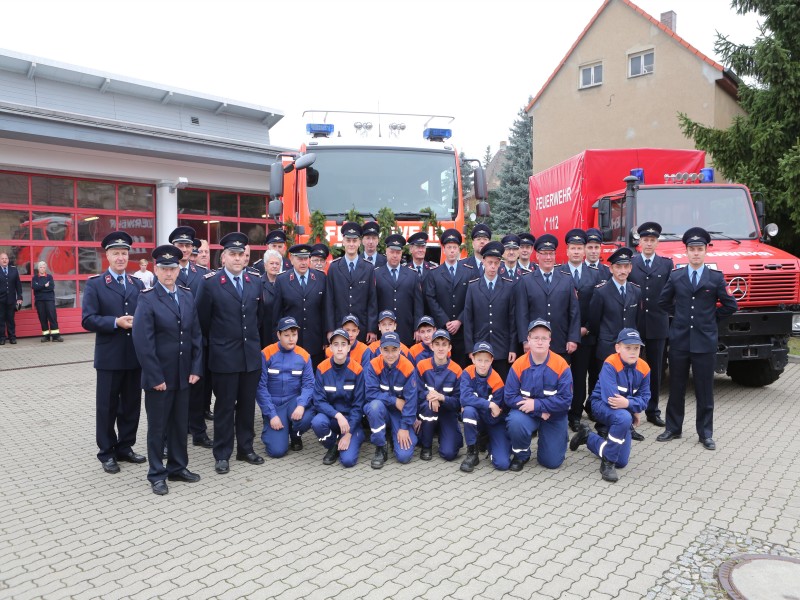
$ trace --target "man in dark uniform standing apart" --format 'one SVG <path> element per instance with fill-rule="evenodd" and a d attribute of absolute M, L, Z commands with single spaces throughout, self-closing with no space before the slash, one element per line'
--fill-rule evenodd
<path fill-rule="evenodd" d="M 297 345 L 309 353 L 314 370 L 325 358 L 324 346 L 327 341 L 325 337 L 326 277 L 324 273 L 309 268 L 311 247 L 305 244 L 296 244 L 289 249 L 293 268 L 279 275 L 275 283 L 275 297 L 271 316 L 271 321 L 276 329 L 281 318 L 293 317 L 299 327 Z"/>
<path fill-rule="evenodd" d="M 261 280 L 245 271 L 244 250 L 248 237 L 240 232 L 231 232 L 220 239 L 224 268 L 207 275 L 197 298 L 197 311 L 202 331 L 208 341 L 209 367 L 212 372 L 212 383 L 215 396 L 213 453 L 215 460 L 215 471 L 220 474 L 229 473 L 229 461 L 233 450 L 235 429 L 237 448 L 236 459 L 253 464 L 262 464 L 265 460 L 253 451 L 255 396 L 261 372 L 260 326 L 262 317 L 261 297 L 262 287 Z"/>
<path fill-rule="evenodd" d="M 120 472 L 118 460 L 143 464 L 147 459 L 133 451 L 141 409 L 141 368 L 135 352 L 131 331 L 139 294 L 144 287 L 141 281 L 125 273 L 133 240 L 126 232 L 114 231 L 101 240 L 110 267 L 105 273 L 90 277 L 85 284 L 82 300 L 82 325 L 86 330 L 96 332 L 94 363 L 97 375 L 96 398 L 96 437 L 99 450 L 97 456 L 106 472 L 111 474 Z"/>
<path fill-rule="evenodd" d="M 722 273 L 704 265 L 708 245 L 711 240 L 707 231 L 697 226 L 686 231 L 683 236 L 689 265 L 672 271 L 659 300 L 660 307 L 673 314 L 669 337 L 670 392 L 666 412 L 666 430 L 657 437 L 657 441 L 665 442 L 681 437 L 685 410 L 685 395 L 690 365 L 693 376 L 697 408 L 696 428 L 700 443 L 708 450 L 716 450 L 716 445 L 713 436 L 713 387 L 718 341 L 718 321 L 735 313 L 738 308 L 736 300 L 729 293 Z"/>
<path fill-rule="evenodd" d="M 387 309 L 393 311 L 396 317 L 396 331 L 400 337 L 401 343 L 410 346 L 414 343 L 415 325 L 424 313 L 424 307 L 422 287 L 419 277 L 412 271 L 401 266 L 402 252 L 406 242 L 405 238 L 399 234 L 392 234 L 386 238 L 386 265 L 375 270 L 378 309 L 382 311 Z"/>
<path fill-rule="evenodd" d="M 466 367 L 469 363 L 465 347 L 463 326 L 464 310 L 468 282 L 478 275 L 478 270 L 467 262 L 459 262 L 462 239 L 461 233 L 454 229 L 446 229 L 441 236 L 444 260 L 440 266 L 430 272 L 425 282 L 425 287 L 428 310 L 439 328 L 447 330 L 451 337 L 452 348 L 451 353 L 452 360 L 461 367 Z"/>
<path fill-rule="evenodd" d="M 372 264 L 375 267 L 384 266 L 387 262 L 387 257 L 379 253 L 377 249 L 379 241 L 380 227 L 378 223 L 374 221 L 367 221 L 362 226 L 362 243 L 365 251 L 361 253 L 361 257 Z"/>
<path fill-rule="evenodd" d="M 136 325 L 132 330 L 137 356 L 142 367 L 142 387 L 145 393 L 145 405 L 148 417 L 147 447 L 150 468 L 147 476 L 155 495 L 164 495 L 168 493 L 167 481 L 199 482 L 200 476 L 188 470 L 187 436 L 188 426 L 190 385 L 196 385 L 203 372 L 203 355 L 202 337 L 193 296 L 189 287 L 177 285 L 181 252 L 172 245 L 161 245 L 152 252 L 157 280 L 153 287 L 142 292 L 138 300 L 135 316 Z M 168 451 L 166 468 L 160 458 L 165 439 Z"/>
<path fill-rule="evenodd" d="M 639 285 L 642 297 L 642 306 L 639 312 L 638 329 L 644 343 L 644 358 L 650 367 L 650 380 L 651 394 L 646 410 L 647 421 L 659 427 L 665 427 L 658 404 L 665 349 L 669 333 L 669 314 L 658 305 L 661 293 L 674 267 L 672 259 L 657 255 L 656 251 L 662 229 L 657 222 L 647 222 L 640 225 L 637 230 L 640 237 L 640 254 L 633 259 L 629 281 Z"/>
<path fill-rule="evenodd" d="M 580 229 L 571 229 L 565 236 L 568 262 L 557 268 L 572 278 L 577 291 L 580 314 L 581 339 L 577 350 L 572 354 L 570 367 L 573 375 L 573 394 L 572 403 L 568 414 L 569 428 L 577 432 L 583 410 L 588 403 L 587 386 L 587 378 L 589 367 L 595 360 L 596 333 L 589 330 L 590 307 L 594 290 L 599 281 L 599 272 L 584 263 L 585 255 L 586 233 Z M 596 382 L 589 378 L 589 391 L 593 390 Z M 591 414 L 590 408 L 586 408 L 587 414 Z"/>
<path fill-rule="evenodd" d="M 340 229 L 346 254 L 330 263 L 327 278 L 326 336 L 339 327 L 345 316 L 354 314 L 363 326 L 358 337 L 359 341 L 369 344 L 377 339 L 377 322 L 378 310 L 374 268 L 372 264 L 360 257 L 358 253 L 362 231 L 361 226 L 356 222 L 345 222 Z"/>
<path fill-rule="evenodd" d="M 544 319 L 550 323 L 551 331 L 550 350 L 563 358 L 569 363 L 571 354 L 576 351 L 580 340 L 580 307 L 572 276 L 555 269 L 555 252 L 559 242 L 552 234 L 544 234 L 536 240 L 535 247 L 538 265 L 538 269 L 524 275 L 516 284 L 515 301 L 517 333 L 523 346 L 523 351 L 528 353 L 528 324 L 537 319 Z"/>
<path fill-rule="evenodd" d="M 9 258 L 7 253 L 3 252 L 0 255 L 0 345 L 4 345 L 6 340 L 6 333 L 11 344 L 16 344 L 15 311 L 23 304 L 21 282 L 17 268 L 9 265 Z"/>
<path fill-rule="evenodd" d="M 473 255 L 466 258 L 461 261 L 468 264 L 475 269 L 474 274 L 474 278 L 483 274 L 483 267 L 482 263 L 483 255 L 483 249 L 491 239 L 492 234 L 491 230 L 486 224 L 478 223 L 473 228 L 470 235 L 472 240 Z"/>
<path fill-rule="evenodd" d="M 608 280 L 611 276 L 610 268 L 601 261 L 602 240 L 602 234 L 597 228 L 591 228 L 586 230 L 587 241 L 585 246 L 586 264 L 590 267 L 598 270 L 601 280 Z"/>

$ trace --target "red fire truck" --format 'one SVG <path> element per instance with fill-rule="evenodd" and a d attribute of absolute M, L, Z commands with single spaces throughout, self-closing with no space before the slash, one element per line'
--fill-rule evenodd
<path fill-rule="evenodd" d="M 717 353 L 717 373 L 727 373 L 735 382 L 749 386 L 762 386 L 776 381 L 788 362 L 788 337 L 800 335 L 800 260 L 768 243 L 777 233 L 777 226 L 766 223 L 764 200 L 753 202 L 750 192 L 744 184 L 716 183 L 713 169 L 705 167 L 705 153 L 700 151 L 653 149 L 621 149 L 617 150 L 588 150 L 529 178 L 531 230 L 536 236 L 549 231 L 560 239 L 572 227 L 597 227 L 603 232 L 605 256 L 624 244 L 633 247 L 638 244 L 637 225 L 647 221 L 657 221 L 663 228 L 658 253 L 671 257 L 677 267 L 688 263 L 681 239 L 683 232 L 691 226 L 701 226 L 711 233 L 712 242 L 707 255 L 707 264 L 723 272 L 730 292 L 738 301 L 739 311 L 719 324 L 719 347 Z"/>

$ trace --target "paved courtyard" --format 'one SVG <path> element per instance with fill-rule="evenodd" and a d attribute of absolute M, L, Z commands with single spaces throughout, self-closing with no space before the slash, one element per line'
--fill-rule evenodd
<path fill-rule="evenodd" d="M 800 365 L 791 363 L 779 382 L 758 391 L 739 387 L 723 376 L 716 380 L 715 453 L 704 450 L 694 434 L 694 405 L 689 401 L 683 439 L 664 444 L 654 441 L 659 430 L 646 423 L 640 429 L 647 439 L 634 445 L 631 461 L 616 485 L 600 481 L 597 460 L 584 448 L 569 454 L 562 468 L 548 472 L 531 461 L 521 473 L 495 472 L 484 459 L 472 475 L 438 459 L 399 466 L 392 458 L 380 472 L 369 468 L 372 446 L 365 443 L 357 467 L 322 466 L 323 449 L 306 433 L 304 451 L 257 466 L 233 461 L 229 475 L 215 475 L 210 450 L 189 446 L 190 468 L 204 477 L 198 484 L 171 483 L 166 497 L 153 496 L 145 477 L 147 466 L 121 463 L 121 474 L 105 475 L 95 457 L 93 335 L 72 335 L 62 344 L 40 344 L 38 338 L 0 347 L 0 447 L 3 459 L 0 493 L 0 598 L 369 598 L 724 598 L 714 582 L 714 571 L 725 559 L 740 553 L 765 552 L 795 556 L 800 552 L 800 392 Z M 136 450 L 145 454 L 146 417 L 143 410 Z"/>

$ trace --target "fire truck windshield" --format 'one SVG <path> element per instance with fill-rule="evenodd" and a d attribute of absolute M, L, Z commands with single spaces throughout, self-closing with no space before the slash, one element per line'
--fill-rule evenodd
<path fill-rule="evenodd" d="M 659 222 L 665 235 L 670 234 L 667 238 L 680 238 L 685 230 L 693 226 L 700 226 L 710 232 L 712 238 L 756 239 L 757 235 L 757 225 L 751 202 L 744 188 L 738 187 L 715 187 L 708 185 L 688 185 L 678 188 L 641 187 L 637 195 L 636 217 L 637 225 L 649 221 Z"/>
<path fill-rule="evenodd" d="M 317 157 L 313 167 L 319 174 L 318 184 L 308 188 L 309 209 L 321 211 L 329 216 L 342 215 L 354 208 L 361 214 L 375 216 L 382 207 L 389 207 L 400 220 L 419 220 L 420 209 L 431 207 L 439 220 L 454 220 L 458 210 L 458 188 L 455 153 L 443 151 L 409 150 L 372 148 L 332 147 L 312 149 Z"/>

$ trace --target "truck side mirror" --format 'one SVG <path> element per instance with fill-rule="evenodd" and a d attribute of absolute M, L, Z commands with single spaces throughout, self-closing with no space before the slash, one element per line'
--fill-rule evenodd
<path fill-rule="evenodd" d="M 295 234 L 300 235 L 304 235 L 305 233 L 305 227 L 302 225 L 296 225 L 294 229 Z"/>
<path fill-rule="evenodd" d="M 306 183 L 308 187 L 312 187 L 316 186 L 319 180 L 319 171 L 309 166 L 306 170 Z"/>
<path fill-rule="evenodd" d="M 605 230 L 610 230 L 610 198 L 603 198 L 599 200 L 598 207 L 598 226 L 604 233 L 605 238 Z"/>
<path fill-rule="evenodd" d="M 473 170 L 473 181 L 474 195 L 477 200 L 487 200 L 488 196 L 486 177 L 483 167 L 479 166 Z M 487 211 L 488 209 L 488 203 L 487 205 Z"/>
<path fill-rule="evenodd" d="M 268 207 L 268 213 L 271 218 L 277 221 L 279 221 L 283 211 L 283 202 L 278 199 L 274 199 L 269 202 Z"/>
<path fill-rule="evenodd" d="M 765 226 L 766 221 L 765 214 L 765 206 L 763 200 L 759 200 L 754 203 L 757 217 L 760 229 L 763 231 Z"/>
<path fill-rule="evenodd" d="M 313 153 L 308 153 L 301 156 L 294 161 L 294 166 L 297 170 L 301 170 L 305 169 L 310 166 L 314 163 L 316 159 L 316 155 Z"/>
<path fill-rule="evenodd" d="M 270 169 L 270 194 L 271 198 L 276 199 L 283 196 L 283 178 L 284 172 L 282 164 L 279 160 L 271 164 Z M 271 209 L 269 214 L 272 214 Z"/>
<path fill-rule="evenodd" d="M 490 206 L 488 202 L 484 200 L 477 202 L 476 209 L 476 213 L 478 217 L 485 218 L 489 217 L 491 213 Z"/>

